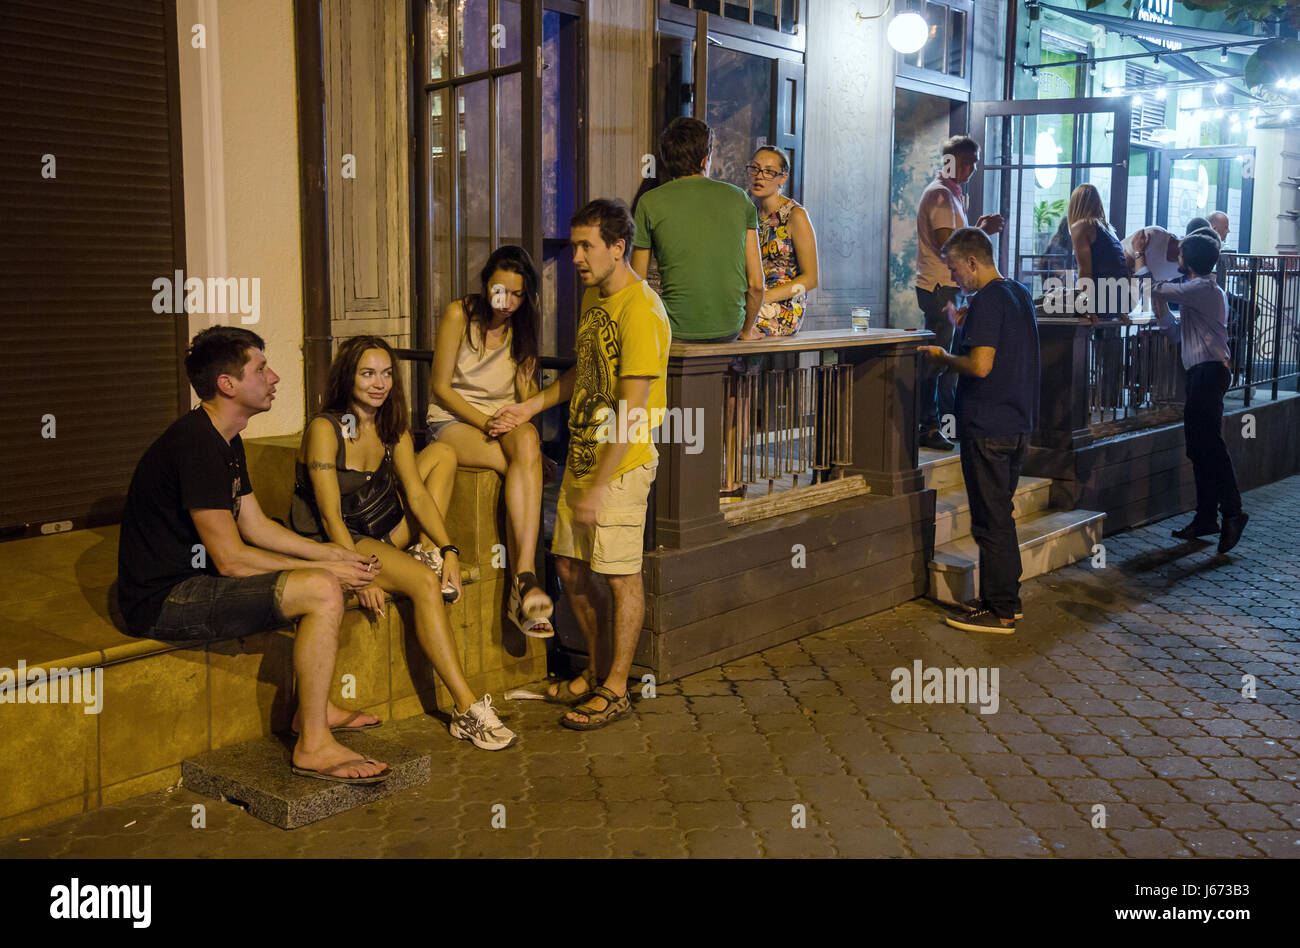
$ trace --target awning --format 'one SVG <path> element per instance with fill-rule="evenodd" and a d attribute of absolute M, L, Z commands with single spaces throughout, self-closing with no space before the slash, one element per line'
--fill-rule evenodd
<path fill-rule="evenodd" d="M 1270 36 L 1249 36 L 1245 34 L 1153 22 L 1060 7 L 1049 3 L 1041 3 L 1040 8 L 1090 24 L 1102 25 L 1106 29 L 1137 38 L 1160 39 L 1194 46 L 1214 44 L 1223 44 L 1232 52 L 1249 55 L 1260 45 L 1274 38 Z"/>

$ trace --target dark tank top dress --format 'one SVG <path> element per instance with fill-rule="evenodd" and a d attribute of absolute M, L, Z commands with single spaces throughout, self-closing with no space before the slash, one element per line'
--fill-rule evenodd
<path fill-rule="evenodd" d="M 297 461 L 295 467 L 295 482 L 290 511 L 290 528 L 301 535 L 319 542 L 330 542 L 317 510 L 314 491 L 310 478 L 308 465 L 302 461 Z M 338 443 L 335 465 L 341 501 L 365 487 L 375 472 L 355 471 L 346 467 L 345 443 L 339 416 L 323 412 L 319 417 L 325 417 L 331 421 Z M 370 538 L 365 535 L 349 531 L 353 541 Z"/>

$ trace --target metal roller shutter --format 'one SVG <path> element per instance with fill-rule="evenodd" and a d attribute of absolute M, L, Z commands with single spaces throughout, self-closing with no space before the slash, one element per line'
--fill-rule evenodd
<path fill-rule="evenodd" d="M 0 217 L 3 235 L 0 273 L 0 539 L 117 521 L 134 466 L 146 447 L 189 403 L 181 363 L 187 327 L 185 316 L 153 313 L 153 281 L 185 266 L 175 8 L 162 0 L 106 0 L 72 3 L 47 0 L 5 0 L 0 6 Z"/>

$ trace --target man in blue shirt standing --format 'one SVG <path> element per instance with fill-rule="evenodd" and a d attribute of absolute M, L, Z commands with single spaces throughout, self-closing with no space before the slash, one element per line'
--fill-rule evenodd
<path fill-rule="evenodd" d="M 1034 305 L 1029 291 L 1021 284 L 1003 277 L 994 263 L 992 243 L 982 230 L 967 227 L 955 231 L 944 244 L 940 255 L 967 298 L 951 353 L 938 346 L 917 347 L 922 353 L 959 373 L 955 398 L 956 434 L 960 444 L 961 464 L 970 506 L 972 533 L 980 551 L 980 598 L 965 614 L 949 617 L 946 624 L 960 629 L 1006 634 L 1015 632 L 1015 621 L 1023 616 L 1018 586 L 1022 568 L 1013 510 L 1013 498 L 1037 414 L 1040 381 L 1039 340 Z"/>

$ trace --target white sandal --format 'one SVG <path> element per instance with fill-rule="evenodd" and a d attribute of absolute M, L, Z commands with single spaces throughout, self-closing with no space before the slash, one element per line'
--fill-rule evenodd
<path fill-rule="evenodd" d="M 554 636 L 555 632 L 549 620 L 554 608 L 553 604 L 546 608 L 542 614 L 530 616 L 523 611 L 523 594 L 520 589 L 521 581 L 525 591 L 536 589 L 543 591 L 534 574 L 530 573 L 520 573 L 511 584 L 511 590 L 508 608 L 508 617 L 525 636 L 539 638 L 549 638 Z"/>
<path fill-rule="evenodd" d="M 405 552 L 434 571 L 441 579 L 443 571 L 443 558 L 438 550 L 424 550 L 421 544 L 417 541 L 406 548 Z M 445 582 L 440 588 L 445 602 L 454 603 L 459 597 L 456 589 Z"/>

